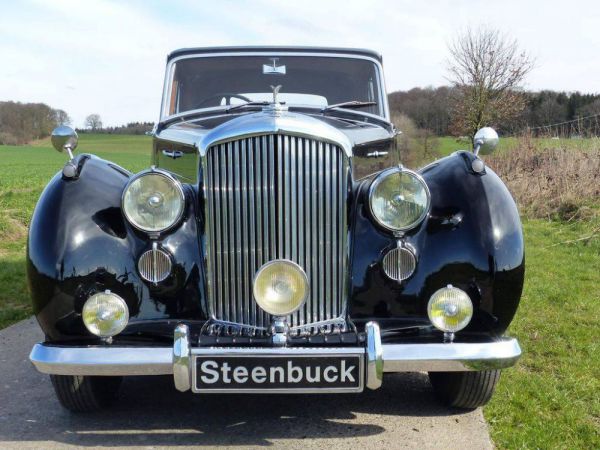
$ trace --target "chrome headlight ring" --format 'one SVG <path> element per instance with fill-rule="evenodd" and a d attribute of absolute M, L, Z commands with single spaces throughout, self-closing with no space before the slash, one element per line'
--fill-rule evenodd
<path fill-rule="evenodd" d="M 167 231 L 173 228 L 181 222 L 185 211 L 186 201 L 185 195 L 182 184 L 171 174 L 163 170 L 152 167 L 133 176 L 128 182 L 123 191 L 121 199 L 121 208 L 126 219 L 129 224 L 136 229 L 149 234 L 159 234 Z M 173 188 L 178 199 L 177 212 L 167 224 L 159 227 L 152 227 L 144 226 L 137 220 L 132 217 L 132 211 L 128 211 L 126 204 L 128 193 L 132 185 L 141 179 L 147 176 L 157 176 L 162 177 L 170 183 Z"/>
<path fill-rule="evenodd" d="M 369 187 L 368 196 L 369 211 L 375 222 L 388 231 L 395 232 L 404 232 L 412 229 L 419 225 L 429 214 L 431 203 L 431 193 L 425 181 L 421 175 L 414 171 L 398 166 L 385 170 L 376 176 Z M 395 174 L 401 175 L 407 175 L 417 182 L 422 189 L 425 200 L 421 213 L 416 218 L 405 225 L 401 226 L 393 226 L 381 219 L 378 215 L 373 206 L 373 197 L 378 187 L 382 182 Z"/>

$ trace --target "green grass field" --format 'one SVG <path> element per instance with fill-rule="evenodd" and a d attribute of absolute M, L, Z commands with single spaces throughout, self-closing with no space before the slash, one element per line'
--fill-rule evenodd
<path fill-rule="evenodd" d="M 500 448 L 547 449 L 600 448 L 600 350 L 597 337 L 600 318 L 600 244 L 598 237 L 580 241 L 599 226 L 595 222 L 558 222 L 539 220 L 524 220 L 527 257 L 527 270 L 525 290 L 520 308 L 510 332 L 519 338 L 525 354 L 516 368 L 505 371 L 493 400 L 484 410 L 495 444 Z M 0 328 L 30 316 L 24 264 L 27 227 L 35 204 L 44 186 L 55 173 L 61 169 L 67 157 L 54 151 L 47 141 L 24 147 L 0 146 Z M 133 172 L 149 166 L 150 138 L 142 136 L 81 135 L 79 151 L 92 153 L 115 162 Z M 439 149 L 441 154 L 448 154 L 458 146 L 452 138 L 442 138 Z M 517 140 L 503 140 L 501 151 L 510 150 Z M 578 140 L 572 144 L 574 149 L 587 144 Z"/>
<path fill-rule="evenodd" d="M 44 140 L 25 147 L 0 146 L 0 328 L 31 315 L 25 279 L 25 266 L 24 262 L 27 228 L 35 205 L 44 187 L 57 171 L 62 169 L 67 157 L 55 151 L 48 140 Z M 143 136 L 95 135 L 82 134 L 77 152 L 91 153 L 114 162 L 132 171 L 138 171 L 149 166 L 150 160 L 151 138 Z"/>

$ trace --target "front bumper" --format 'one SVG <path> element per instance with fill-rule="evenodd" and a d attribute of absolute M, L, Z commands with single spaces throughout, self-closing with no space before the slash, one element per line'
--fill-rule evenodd
<path fill-rule="evenodd" d="M 285 355 L 306 354 L 307 350 L 293 347 L 261 348 L 191 348 L 188 327 L 180 324 L 175 331 L 173 347 L 119 347 L 110 345 L 99 347 L 81 347 L 59 346 L 42 343 L 35 344 L 29 358 L 39 372 L 50 374 L 63 375 L 126 376 L 147 375 L 173 375 L 176 389 L 187 392 L 191 387 L 193 357 L 197 356 L 230 352 L 261 355 Z M 502 338 L 493 342 L 471 343 L 382 344 L 379 326 L 374 321 L 366 325 L 366 348 L 354 349 L 365 353 L 366 386 L 372 390 L 381 387 L 384 372 L 453 371 L 469 371 L 506 368 L 514 365 L 521 355 L 521 350 L 516 338 Z M 336 353 L 336 348 L 328 347 L 321 349 L 310 349 L 311 352 Z"/>

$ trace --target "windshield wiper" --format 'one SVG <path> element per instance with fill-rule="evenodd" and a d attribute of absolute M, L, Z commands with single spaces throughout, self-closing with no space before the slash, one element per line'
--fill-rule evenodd
<path fill-rule="evenodd" d="M 225 112 L 228 113 L 228 112 L 243 108 L 243 107 L 256 106 L 266 106 L 270 104 L 270 102 L 266 101 L 252 101 L 248 102 L 232 106 L 226 109 Z"/>
<path fill-rule="evenodd" d="M 323 112 L 328 111 L 335 108 L 342 108 L 353 109 L 360 108 L 377 105 L 377 103 L 372 101 L 360 101 L 354 100 L 330 105 L 322 109 Z"/>

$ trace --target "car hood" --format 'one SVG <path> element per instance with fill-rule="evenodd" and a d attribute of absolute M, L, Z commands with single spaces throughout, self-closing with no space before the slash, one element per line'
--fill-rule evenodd
<path fill-rule="evenodd" d="M 157 138 L 189 145 L 194 145 L 201 150 L 212 144 L 234 138 L 240 135 L 268 133 L 289 133 L 317 137 L 341 144 L 350 155 L 352 148 L 371 142 L 384 140 L 393 138 L 394 134 L 393 126 L 386 120 L 369 115 L 358 114 L 344 111 L 334 115 L 296 110 L 275 111 L 266 107 L 263 111 L 246 111 L 234 114 L 220 112 L 210 116 L 196 118 L 178 122 L 174 122 L 163 128 L 156 134 Z"/>

